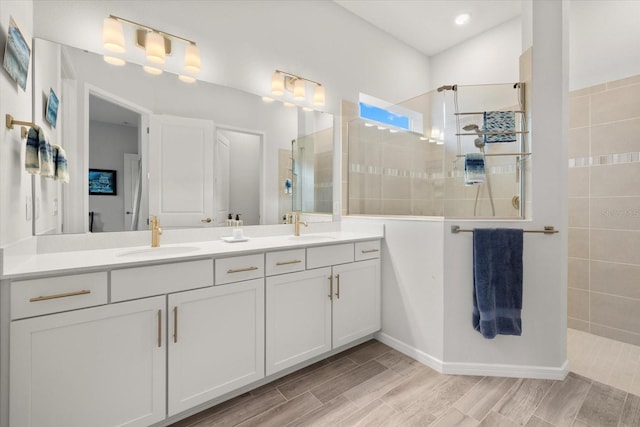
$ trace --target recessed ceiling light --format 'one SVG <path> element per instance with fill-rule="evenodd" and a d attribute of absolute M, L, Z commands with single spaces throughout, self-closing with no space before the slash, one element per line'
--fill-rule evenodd
<path fill-rule="evenodd" d="M 373 123 L 365 122 L 365 127 L 373 127 L 374 125 Z"/>
<path fill-rule="evenodd" d="M 267 103 L 270 103 L 275 101 L 275 99 L 270 97 L 264 96 L 262 97 L 262 101 L 263 101 Z"/>
<path fill-rule="evenodd" d="M 456 16 L 455 21 L 456 24 L 461 26 L 466 24 L 469 23 L 471 16 L 469 13 L 463 13 Z"/>

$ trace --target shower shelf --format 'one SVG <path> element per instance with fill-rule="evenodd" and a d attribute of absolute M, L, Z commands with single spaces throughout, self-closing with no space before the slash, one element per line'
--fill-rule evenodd
<path fill-rule="evenodd" d="M 491 135 L 499 135 L 518 134 L 526 134 L 530 132 L 526 131 L 514 131 L 492 132 L 488 132 L 478 131 L 480 132 L 464 133 L 456 133 L 456 136 L 470 136 Z"/>
<path fill-rule="evenodd" d="M 460 112 L 458 113 L 454 113 L 454 115 L 482 115 L 486 112 Z M 505 110 L 504 112 L 523 113 L 525 113 L 525 111 L 517 110 L 513 111 Z M 502 111 L 504 110 L 499 110 Z"/>
<path fill-rule="evenodd" d="M 530 152 L 518 152 L 514 153 L 502 153 L 484 154 L 485 157 L 502 156 L 527 156 L 533 154 Z M 463 154 L 459 154 L 461 155 L 456 155 L 456 157 L 464 157 L 467 155 Z"/>

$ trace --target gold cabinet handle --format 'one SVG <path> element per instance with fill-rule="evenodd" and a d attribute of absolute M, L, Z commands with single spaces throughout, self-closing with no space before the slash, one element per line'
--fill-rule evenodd
<path fill-rule="evenodd" d="M 333 298 L 333 277 L 331 274 L 328 279 L 329 279 L 330 285 L 329 293 L 328 296 L 331 301 Z"/>
<path fill-rule="evenodd" d="M 282 261 L 276 262 L 277 267 L 278 266 L 294 264 L 300 263 L 303 261 L 299 260 L 291 260 L 289 261 Z"/>
<path fill-rule="evenodd" d="M 227 270 L 227 273 L 230 274 L 234 273 L 245 272 L 249 271 L 258 270 L 258 267 L 253 266 L 251 267 L 236 269 L 231 269 Z"/>
<path fill-rule="evenodd" d="M 207 219 L 202 219 L 201 222 L 204 223 L 211 223 L 212 221 L 212 219 L 210 218 L 205 218 Z"/>
<path fill-rule="evenodd" d="M 158 347 L 161 347 L 162 345 L 162 310 L 158 310 L 157 316 L 158 320 L 158 328 L 157 343 Z"/>
<path fill-rule="evenodd" d="M 335 295 L 336 295 L 337 299 L 341 298 L 340 297 L 340 274 L 336 274 L 337 286 L 337 291 Z"/>
<path fill-rule="evenodd" d="M 174 312 L 174 333 L 173 335 L 174 343 L 177 343 L 178 339 L 178 308 L 176 305 L 173 310 Z"/>
<path fill-rule="evenodd" d="M 368 250 L 361 250 L 361 253 L 365 254 L 366 253 L 370 253 L 377 252 L 380 250 L 378 249 L 370 249 Z"/>
<path fill-rule="evenodd" d="M 79 291 L 56 294 L 52 295 L 35 297 L 30 299 L 30 302 L 35 302 L 48 300 L 68 297 L 82 295 L 89 294 L 92 292 L 89 290 L 81 290 Z"/>

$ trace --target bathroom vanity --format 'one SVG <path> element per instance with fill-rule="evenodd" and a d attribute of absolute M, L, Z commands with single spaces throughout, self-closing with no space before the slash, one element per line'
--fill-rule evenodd
<path fill-rule="evenodd" d="M 158 248 L 134 247 L 40 254 L 23 257 L 23 262 L 3 270 L 2 293 L 10 314 L 3 318 L 3 331 L 9 331 L 9 405 L 11 426 L 109 426 L 120 425 L 133 426 L 164 425 L 217 403 L 362 341 L 380 329 L 380 255 L 382 227 L 379 231 L 360 233 L 342 231 L 295 236 L 287 235 L 261 237 L 231 244 L 220 240 L 169 245 Z"/>

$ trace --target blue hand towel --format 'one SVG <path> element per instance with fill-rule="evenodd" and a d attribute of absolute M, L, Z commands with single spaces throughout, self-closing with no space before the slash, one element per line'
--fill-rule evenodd
<path fill-rule="evenodd" d="M 33 174 L 37 174 L 40 172 L 39 149 L 39 135 L 38 130 L 33 127 L 29 129 L 27 138 L 25 156 L 25 168 L 27 173 Z"/>
<path fill-rule="evenodd" d="M 55 166 L 54 179 L 61 181 L 64 183 L 69 183 L 69 179 L 67 159 L 65 150 L 61 147 L 56 145 L 52 146 L 52 150 L 54 163 Z"/>
<path fill-rule="evenodd" d="M 484 155 L 481 153 L 469 153 L 465 155 L 465 166 L 464 170 L 465 180 L 465 185 L 470 185 L 484 183 L 485 181 L 485 168 Z"/>
<path fill-rule="evenodd" d="M 516 141 L 516 133 L 508 133 L 490 134 L 496 132 L 515 132 L 515 114 L 511 111 L 491 111 L 487 112 L 484 112 L 484 126 L 483 131 L 489 134 L 484 134 L 484 143 L 503 143 Z"/>
<path fill-rule="evenodd" d="M 42 128 L 40 128 L 38 137 L 39 139 L 40 172 L 41 176 L 49 178 L 54 178 L 55 166 L 53 160 L 51 145 L 49 144 L 48 139 L 46 134 Z"/>
<path fill-rule="evenodd" d="M 522 284 L 523 272 L 522 254 L 523 250 L 523 231 L 519 229 L 480 229 L 476 228 L 473 232 L 473 262 L 474 294 L 473 325 L 486 339 L 494 338 L 496 334 L 509 335 L 521 335 Z"/>

